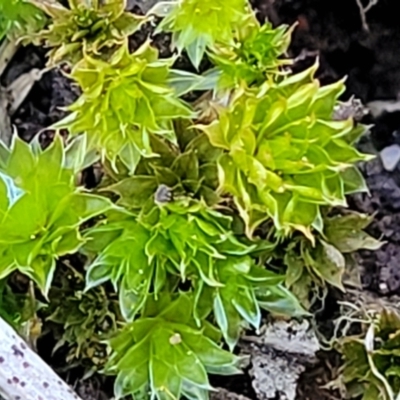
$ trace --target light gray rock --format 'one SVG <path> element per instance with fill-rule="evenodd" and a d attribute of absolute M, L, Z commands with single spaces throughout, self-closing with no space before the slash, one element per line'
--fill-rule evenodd
<path fill-rule="evenodd" d="M 248 346 L 244 345 L 244 351 L 250 354 L 251 362 L 250 375 L 253 380 L 252 384 L 259 400 L 268 400 L 272 399 L 287 400 L 295 400 L 296 396 L 297 382 L 300 375 L 305 369 L 307 364 L 312 363 L 315 359 L 315 354 L 320 348 L 318 340 L 314 332 L 311 328 L 307 320 L 300 322 L 293 320 L 290 321 L 278 320 L 264 326 L 260 335 L 255 337 L 250 337 L 244 338 L 251 343 Z"/>
<path fill-rule="evenodd" d="M 305 366 L 299 363 L 296 358 L 280 354 L 272 349 L 265 349 L 264 351 L 254 350 L 252 354 L 252 366 L 250 373 L 253 378 L 253 387 L 259 400 L 268 400 L 272 399 L 287 400 L 295 400 L 296 396 L 297 382 L 300 375 L 305 369 Z"/>
<path fill-rule="evenodd" d="M 391 145 L 385 148 L 380 152 L 380 156 L 383 166 L 386 170 L 390 172 L 394 171 L 400 160 L 400 146 L 396 144 Z"/>

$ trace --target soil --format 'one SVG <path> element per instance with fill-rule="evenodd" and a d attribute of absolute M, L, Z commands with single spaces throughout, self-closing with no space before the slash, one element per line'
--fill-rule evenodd
<path fill-rule="evenodd" d="M 261 20 L 268 18 L 275 24 L 297 24 L 289 54 L 296 59 L 295 69 L 300 70 L 314 63 L 318 56 L 320 65 L 318 76 L 323 83 L 329 83 L 347 76 L 347 90 L 343 97 L 344 101 L 354 95 L 365 103 L 377 100 L 397 100 L 400 96 L 400 27 L 397 10 L 399 0 L 381 0 L 367 12 L 364 26 L 357 0 L 252 0 Z M 351 208 L 368 213 L 375 213 L 375 218 L 370 228 L 370 233 L 385 240 L 386 244 L 377 252 L 361 252 L 358 258 L 361 269 L 363 288 L 376 292 L 382 297 L 400 293 L 400 166 L 390 173 L 383 168 L 381 161 L 377 159 L 361 167 L 370 189 L 370 195 L 357 195 L 350 199 Z M 41 80 L 35 83 L 32 90 L 12 119 L 23 139 L 29 140 L 38 132 L 43 131 L 43 142 L 47 141 L 52 134 L 44 129 L 66 114 L 59 108 L 70 104 L 78 95 L 78 89 L 72 86 L 64 71 L 53 70 L 44 74 Z M 340 399 L 339 394 L 322 389 L 323 385 L 334 378 L 339 359 L 335 352 L 322 355 L 317 365 L 310 368 L 303 374 L 298 390 L 298 400 L 321 400 Z M 365 117 L 365 123 L 375 124 L 370 133 L 359 146 L 375 153 L 394 143 L 400 144 L 400 112 L 383 113 L 374 119 L 370 115 Z M 6 86 L 21 74 L 33 68 L 43 68 L 45 64 L 45 50 L 29 46 L 19 50 L 3 76 L 1 84 Z M 112 390 L 111 384 L 97 377 L 84 381 L 75 373 L 64 377 L 75 386 L 83 400 L 108 399 Z M 217 378 L 211 383 L 252 399 L 256 399 L 249 376 L 226 378 Z M 168 38 L 158 38 L 157 42 L 163 55 L 168 55 Z M 146 31 L 131 39 L 131 43 L 134 48 L 146 39 Z M 179 68 L 189 67 L 185 59 L 179 59 Z M 46 358 L 57 367 L 57 362 L 47 353 Z"/>

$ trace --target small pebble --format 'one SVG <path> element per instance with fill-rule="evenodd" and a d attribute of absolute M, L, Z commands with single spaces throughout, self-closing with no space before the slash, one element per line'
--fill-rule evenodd
<path fill-rule="evenodd" d="M 387 293 L 388 291 L 388 287 L 386 283 L 385 282 L 381 282 L 379 285 L 379 289 L 381 293 Z"/>
<path fill-rule="evenodd" d="M 396 144 L 394 144 L 390 146 L 383 149 L 380 153 L 380 157 L 382 161 L 383 166 L 387 171 L 392 172 L 396 167 L 400 160 L 400 146 Z"/>

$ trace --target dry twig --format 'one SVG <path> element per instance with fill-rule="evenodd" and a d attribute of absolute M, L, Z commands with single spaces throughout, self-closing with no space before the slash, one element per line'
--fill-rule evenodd
<path fill-rule="evenodd" d="M 367 20 L 366 14 L 370 11 L 371 8 L 377 4 L 379 0 L 369 0 L 369 1 L 368 5 L 364 7 L 361 0 L 355 0 L 359 8 L 363 31 L 369 32 L 369 26 Z"/>

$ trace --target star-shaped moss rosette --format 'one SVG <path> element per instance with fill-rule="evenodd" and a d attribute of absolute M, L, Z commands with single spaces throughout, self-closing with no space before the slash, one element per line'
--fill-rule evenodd
<path fill-rule="evenodd" d="M 88 269 L 87 282 L 88 287 L 94 287 L 110 279 L 120 294 L 121 308 L 126 319 L 131 320 L 141 309 L 149 293 L 157 294 L 163 289 L 168 288 L 173 291 L 179 280 L 186 281 L 199 277 L 211 286 L 220 286 L 216 280 L 214 264 L 217 260 L 225 260 L 229 255 L 241 257 L 249 253 L 255 247 L 240 243 L 230 230 L 231 218 L 212 210 L 200 202 L 188 199 L 157 205 L 148 204 L 139 217 L 129 213 L 114 212 L 109 214 L 106 221 L 87 231 L 85 235 L 88 241 L 84 250 L 93 260 L 93 255 L 97 255 Z"/>
<path fill-rule="evenodd" d="M 49 64 L 53 65 L 63 62 L 67 62 L 74 65 L 86 54 L 92 56 L 99 56 L 102 50 L 115 48 L 124 44 L 127 37 L 136 31 L 144 23 L 145 18 L 125 11 L 126 5 L 126 0 L 68 0 L 68 8 L 63 6 L 58 0 L 28 0 L 51 18 L 51 23 L 47 28 L 35 35 L 34 40 L 39 44 L 44 42 L 45 46 L 51 48 L 49 52 Z"/>
<path fill-rule="evenodd" d="M 214 90 L 231 89 L 239 86 L 244 83 L 249 86 L 263 84 L 268 77 L 285 74 L 282 67 L 286 65 L 290 65 L 291 61 L 282 57 L 286 52 L 290 43 L 291 35 L 293 30 L 284 25 L 274 28 L 268 22 L 262 25 L 254 18 L 254 20 L 242 26 L 238 32 L 237 37 L 234 43 L 230 45 L 220 45 L 215 47 L 209 54 L 211 60 L 216 66 L 205 74 L 206 79 Z"/>
<path fill-rule="evenodd" d="M 185 49 L 189 58 L 194 66 L 198 68 L 206 50 L 212 48 L 218 43 L 233 44 L 235 33 L 241 26 L 247 23 L 254 18 L 247 1 L 245 0 L 173 0 L 160 2 L 152 9 L 147 13 L 150 15 L 154 14 L 163 18 L 156 30 L 156 33 L 165 32 L 172 32 L 172 46 L 177 49 L 180 54 Z"/>
<path fill-rule="evenodd" d="M 240 374 L 240 358 L 220 347 L 220 333 L 206 320 L 201 326 L 197 326 L 192 316 L 193 304 L 192 296 L 185 294 L 170 297 L 166 292 L 159 299 L 149 298 L 141 318 L 129 324 L 109 341 L 112 351 L 107 370 L 109 374 L 117 375 L 114 388 L 116 397 L 120 398 L 130 395 L 135 398 L 149 398 L 161 400 L 184 398 L 194 400 L 207 400 L 212 389 L 207 374 L 225 375 Z"/>
<path fill-rule="evenodd" d="M 15 39 L 19 39 L 24 36 L 27 36 L 40 30 L 44 25 L 46 21 L 46 18 L 44 14 L 40 9 L 24 0 L 0 0 L 0 40 L 6 36 Z"/>
<path fill-rule="evenodd" d="M 2 148 L 0 152 L 0 231 L 8 233 L 0 238 L 0 279 L 7 277 L 11 272 L 18 270 L 32 279 L 46 295 L 48 291 L 54 274 L 57 259 L 62 256 L 74 253 L 79 249 L 84 241 L 80 234 L 80 226 L 90 219 L 112 208 L 111 202 L 106 198 L 86 193 L 84 189 L 75 185 L 76 176 L 82 167 L 78 160 L 84 160 L 80 156 L 86 152 L 83 139 L 79 141 L 81 145 L 73 147 L 64 147 L 61 137 L 57 136 L 52 145 L 43 151 L 36 140 L 29 145 L 15 136 L 10 149 Z"/>
<path fill-rule="evenodd" d="M 84 250 L 91 260 L 86 279 L 88 288 L 97 286 L 107 281 L 111 281 L 119 294 L 122 313 L 127 320 L 133 320 L 141 311 L 150 295 L 160 296 L 163 291 L 174 293 L 181 282 L 195 291 L 194 317 L 198 323 L 213 313 L 225 339 L 232 349 L 235 345 L 243 328 L 250 325 L 258 329 L 261 321 L 261 307 L 274 311 L 279 309 L 282 314 L 291 315 L 301 309 L 296 299 L 281 287 L 284 278 L 262 267 L 256 266 L 250 255 L 254 250 L 273 248 L 273 244 L 263 243 L 261 247 L 256 244 L 243 244 L 231 232 L 231 218 L 210 209 L 203 204 L 192 200 L 181 200 L 142 210 L 139 218 L 127 213 L 111 213 L 104 222 L 86 232 L 87 243 Z M 258 304 L 258 295 L 262 298 L 262 304 Z"/>
<path fill-rule="evenodd" d="M 215 320 L 229 348 L 233 351 L 238 342 L 241 335 L 246 329 L 259 329 L 261 325 L 261 309 L 283 316 L 302 316 L 306 314 L 295 297 L 283 287 L 284 277 L 266 269 L 265 267 L 256 265 L 254 259 L 247 255 L 240 256 L 236 255 L 232 256 L 228 255 L 222 260 L 218 260 L 214 262 L 215 279 L 218 284 L 210 285 L 202 279 L 195 279 L 193 283 L 195 291 L 195 302 L 194 313 L 196 320 L 200 321 L 210 316 Z"/>
<path fill-rule="evenodd" d="M 75 103 L 68 107 L 72 113 L 52 127 L 56 129 L 68 129 L 72 135 L 86 133 L 91 146 L 98 150 L 102 156 L 111 162 L 112 167 L 116 170 L 118 160 L 124 164 L 130 173 L 134 172 L 141 158 L 155 156 L 150 144 L 152 134 L 161 136 L 167 140 L 176 142 L 173 124 L 174 119 L 192 117 L 193 113 L 189 106 L 178 97 L 179 93 L 171 86 L 181 72 L 170 69 L 174 59 L 158 59 L 158 51 L 146 42 L 135 52 L 130 54 L 126 43 L 106 62 L 86 55 L 72 70 L 71 77 L 81 86 L 82 94 Z"/>
<path fill-rule="evenodd" d="M 208 137 L 202 132 L 190 128 L 190 121 L 180 121 L 174 125 L 178 143 L 177 145 L 165 141 L 156 136 L 151 137 L 151 147 L 158 156 L 149 158 L 142 158 L 137 167 L 134 175 L 129 176 L 128 172 L 116 174 L 111 171 L 102 183 L 102 191 L 111 191 L 119 196 L 117 204 L 138 212 L 149 203 L 154 203 L 155 198 L 163 186 L 169 194 L 170 200 L 184 196 L 203 200 L 210 206 L 217 204 L 221 200 L 216 191 L 218 184 L 217 160 L 221 151 L 210 144 Z"/>
<path fill-rule="evenodd" d="M 355 166 L 356 162 L 372 159 L 358 152 L 352 143 L 366 130 L 362 125 L 355 126 L 351 118 L 344 121 L 333 121 L 332 116 L 337 99 L 344 90 L 343 81 L 323 87 L 313 78 L 317 65 L 303 72 L 277 81 L 269 80 L 259 88 L 237 90 L 234 94 L 230 105 L 226 108 L 220 108 L 218 118 L 209 125 L 198 125 L 209 137 L 214 146 L 224 149 L 224 153 L 218 161 L 220 186 L 221 191 L 232 195 L 246 226 L 247 234 L 251 236 L 255 228 L 271 217 L 279 234 L 287 235 L 294 230 L 301 231 L 312 241 L 312 227 L 321 233 L 323 226 L 320 206 L 346 206 L 346 194 L 366 190 L 364 180 Z"/>

